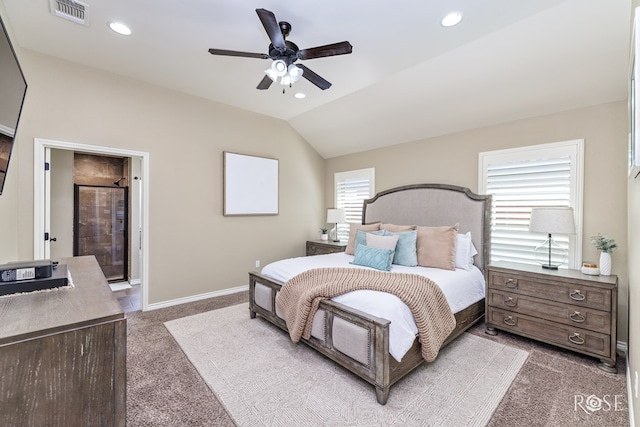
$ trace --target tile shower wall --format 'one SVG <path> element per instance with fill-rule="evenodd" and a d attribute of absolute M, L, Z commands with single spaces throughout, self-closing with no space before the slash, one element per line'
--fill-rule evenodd
<path fill-rule="evenodd" d="M 128 159 L 75 153 L 74 156 L 74 184 L 85 185 L 92 185 L 113 186 L 115 181 L 124 177 L 120 184 L 122 186 L 129 186 L 128 173 Z"/>
<path fill-rule="evenodd" d="M 122 281 L 128 278 L 127 262 L 126 251 L 128 243 L 122 231 L 126 225 L 122 221 L 129 216 L 122 209 L 127 205 L 122 199 L 123 191 L 98 190 L 92 195 L 80 197 L 79 214 L 82 218 L 79 223 L 74 225 L 77 234 L 74 252 L 79 255 L 85 255 L 90 254 L 95 256 L 106 277 L 110 281 Z M 74 184 L 80 185 L 116 187 L 112 190 L 124 190 L 117 187 L 128 187 L 128 159 L 75 153 L 74 158 Z"/>

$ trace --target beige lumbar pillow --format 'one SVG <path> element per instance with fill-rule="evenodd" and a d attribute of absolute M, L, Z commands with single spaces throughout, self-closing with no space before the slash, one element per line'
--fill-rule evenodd
<path fill-rule="evenodd" d="M 400 232 L 411 231 L 416 229 L 416 225 L 399 225 L 388 223 L 382 223 L 381 222 L 380 227 L 381 230 L 385 230 L 391 232 Z"/>
<path fill-rule="evenodd" d="M 357 231 L 361 230 L 365 232 L 372 231 L 376 231 L 380 230 L 380 223 L 373 224 L 362 225 L 354 224 L 350 224 L 350 231 L 348 243 L 344 253 L 351 255 L 354 255 L 355 247 L 354 243 L 356 236 Z"/>
<path fill-rule="evenodd" d="M 451 226 L 431 227 L 417 226 L 417 261 L 419 266 L 440 268 L 450 270 L 455 270 L 455 259 L 458 228 L 458 224 Z"/>

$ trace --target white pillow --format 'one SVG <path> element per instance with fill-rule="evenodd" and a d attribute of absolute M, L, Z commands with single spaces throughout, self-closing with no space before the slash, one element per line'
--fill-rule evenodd
<path fill-rule="evenodd" d="M 457 239 L 455 261 L 455 267 L 463 269 L 469 271 L 473 265 L 474 261 L 473 257 L 478 254 L 478 253 L 471 239 L 471 233 L 467 232 L 466 234 L 458 234 Z"/>

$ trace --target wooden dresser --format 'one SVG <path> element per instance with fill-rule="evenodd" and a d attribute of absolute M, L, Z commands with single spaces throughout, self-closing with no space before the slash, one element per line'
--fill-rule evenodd
<path fill-rule="evenodd" d="M 486 332 L 495 336 L 497 329 L 503 330 L 598 358 L 601 363 L 597 366 L 606 371 L 615 373 L 617 336 L 617 276 L 593 276 L 585 275 L 576 270 L 546 270 L 541 267 L 514 263 L 500 262 L 488 266 L 486 273 Z"/>
<path fill-rule="evenodd" d="M 310 240 L 306 242 L 306 256 L 326 254 L 340 252 L 344 252 L 347 246 L 347 242 L 338 242 L 318 240 Z"/>
<path fill-rule="evenodd" d="M 0 426 L 125 426 L 126 419 L 126 320 L 117 300 L 113 295 L 94 256 L 59 259 L 68 267 L 74 288 L 0 297 Z"/>

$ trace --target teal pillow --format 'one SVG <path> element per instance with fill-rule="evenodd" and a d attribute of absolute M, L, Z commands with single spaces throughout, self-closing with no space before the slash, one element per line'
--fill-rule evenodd
<path fill-rule="evenodd" d="M 385 249 L 366 246 L 362 244 L 357 244 L 355 252 L 354 259 L 351 263 L 355 265 L 359 265 L 373 268 L 379 270 L 386 271 L 390 271 L 394 252 L 392 249 Z"/>
<path fill-rule="evenodd" d="M 354 256 L 355 254 L 355 248 L 357 248 L 358 244 L 362 244 L 362 245 L 366 246 L 366 233 L 370 233 L 381 236 L 384 235 L 384 230 L 375 231 L 367 232 L 360 230 L 358 230 L 355 237 L 354 242 Z"/>
<path fill-rule="evenodd" d="M 416 247 L 417 239 L 417 231 L 413 230 L 404 232 L 392 232 L 384 230 L 384 236 L 398 235 L 399 238 L 395 249 L 395 253 L 393 263 L 394 264 L 412 267 L 417 266 L 417 251 Z"/>

